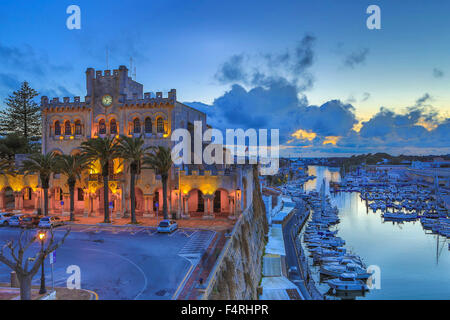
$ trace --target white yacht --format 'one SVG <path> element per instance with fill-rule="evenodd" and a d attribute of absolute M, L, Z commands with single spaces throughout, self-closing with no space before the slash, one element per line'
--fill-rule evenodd
<path fill-rule="evenodd" d="M 343 273 L 337 278 L 326 281 L 327 283 L 332 289 L 340 291 L 367 291 L 368 287 L 363 281 L 359 280 L 356 279 L 356 274 L 354 273 Z"/>
<path fill-rule="evenodd" d="M 320 269 L 320 273 L 329 276 L 337 277 L 344 273 L 352 273 L 356 274 L 356 279 L 367 280 L 372 274 L 367 272 L 365 269 L 358 265 L 353 263 L 349 263 L 345 265 L 337 264 L 339 263 L 332 263 L 330 264 L 326 264 L 322 265 Z"/>

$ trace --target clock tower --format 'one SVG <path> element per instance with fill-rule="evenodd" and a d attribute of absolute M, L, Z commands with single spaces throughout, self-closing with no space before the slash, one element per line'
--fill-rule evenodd
<path fill-rule="evenodd" d="M 123 65 L 118 68 L 120 69 L 100 71 L 102 70 L 95 71 L 92 67 L 86 70 L 86 86 L 87 94 L 85 100 L 92 108 L 92 119 L 95 119 L 102 115 L 118 112 L 118 107 L 123 104 L 126 100 L 137 99 L 142 99 L 143 95 L 143 85 L 131 79 L 128 75 L 128 69 Z"/>

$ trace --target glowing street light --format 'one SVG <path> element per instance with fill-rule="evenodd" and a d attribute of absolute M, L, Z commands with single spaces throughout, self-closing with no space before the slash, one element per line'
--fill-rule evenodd
<path fill-rule="evenodd" d="M 41 267 L 41 282 L 40 287 L 39 294 L 44 294 L 47 292 L 45 286 L 45 280 L 44 265 L 45 257 L 43 257 Z M 38 237 L 41 243 L 41 255 L 43 255 L 44 251 L 44 244 L 46 236 L 46 232 L 42 230 L 38 232 Z"/>

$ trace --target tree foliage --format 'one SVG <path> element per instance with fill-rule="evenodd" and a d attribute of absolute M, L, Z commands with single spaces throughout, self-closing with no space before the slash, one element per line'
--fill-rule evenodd
<path fill-rule="evenodd" d="M 31 142 L 40 140 L 41 136 L 41 111 L 39 105 L 33 100 L 38 94 L 34 89 L 29 86 L 28 82 L 24 81 L 19 90 L 15 91 L 5 100 L 6 108 L 0 111 L 0 134 L 4 135 L 17 134 L 25 138 L 28 145 Z"/>

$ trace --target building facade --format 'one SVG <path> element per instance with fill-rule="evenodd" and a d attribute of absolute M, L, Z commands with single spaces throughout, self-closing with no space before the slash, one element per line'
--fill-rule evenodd
<path fill-rule="evenodd" d="M 175 129 L 184 128 L 193 133 L 195 121 L 201 121 L 203 130 L 207 128 L 206 115 L 202 112 L 178 102 L 175 88 L 170 90 L 164 98 L 162 92 L 151 93 L 143 91 L 143 85 L 133 80 L 128 74 L 128 70 L 124 65 L 115 70 L 97 71 L 91 68 L 86 69 L 86 95 L 83 102 L 78 96 L 71 101 L 69 97 L 49 99 L 41 96 L 42 125 L 42 153 L 54 152 L 58 154 L 75 154 L 81 152 L 80 146 L 83 141 L 92 138 L 115 136 L 144 137 L 145 146 L 172 146 L 171 134 Z M 250 165 L 223 165 L 209 166 L 197 165 L 174 166 L 170 171 L 168 197 L 169 212 L 179 217 L 234 218 L 249 205 L 252 194 L 252 171 Z M 43 208 L 43 195 L 37 176 L 19 176 L 0 176 L 0 209 L 12 209 L 20 211 L 35 211 L 39 208 Z M 103 182 L 98 163 L 94 163 L 93 168 L 85 172 L 75 188 L 75 215 L 94 216 L 103 214 Z M 160 178 L 151 169 L 144 169 L 137 179 L 135 192 L 136 196 L 136 212 L 138 216 L 153 216 L 162 211 L 162 187 Z M 121 217 L 128 214 L 131 206 L 129 185 L 130 177 L 126 162 L 117 159 L 110 165 L 109 180 L 109 205 L 114 217 Z M 69 193 L 66 176 L 55 174 L 51 179 L 49 193 L 49 213 L 67 215 L 69 211 Z M 20 163 L 20 157 L 15 161 Z"/>

